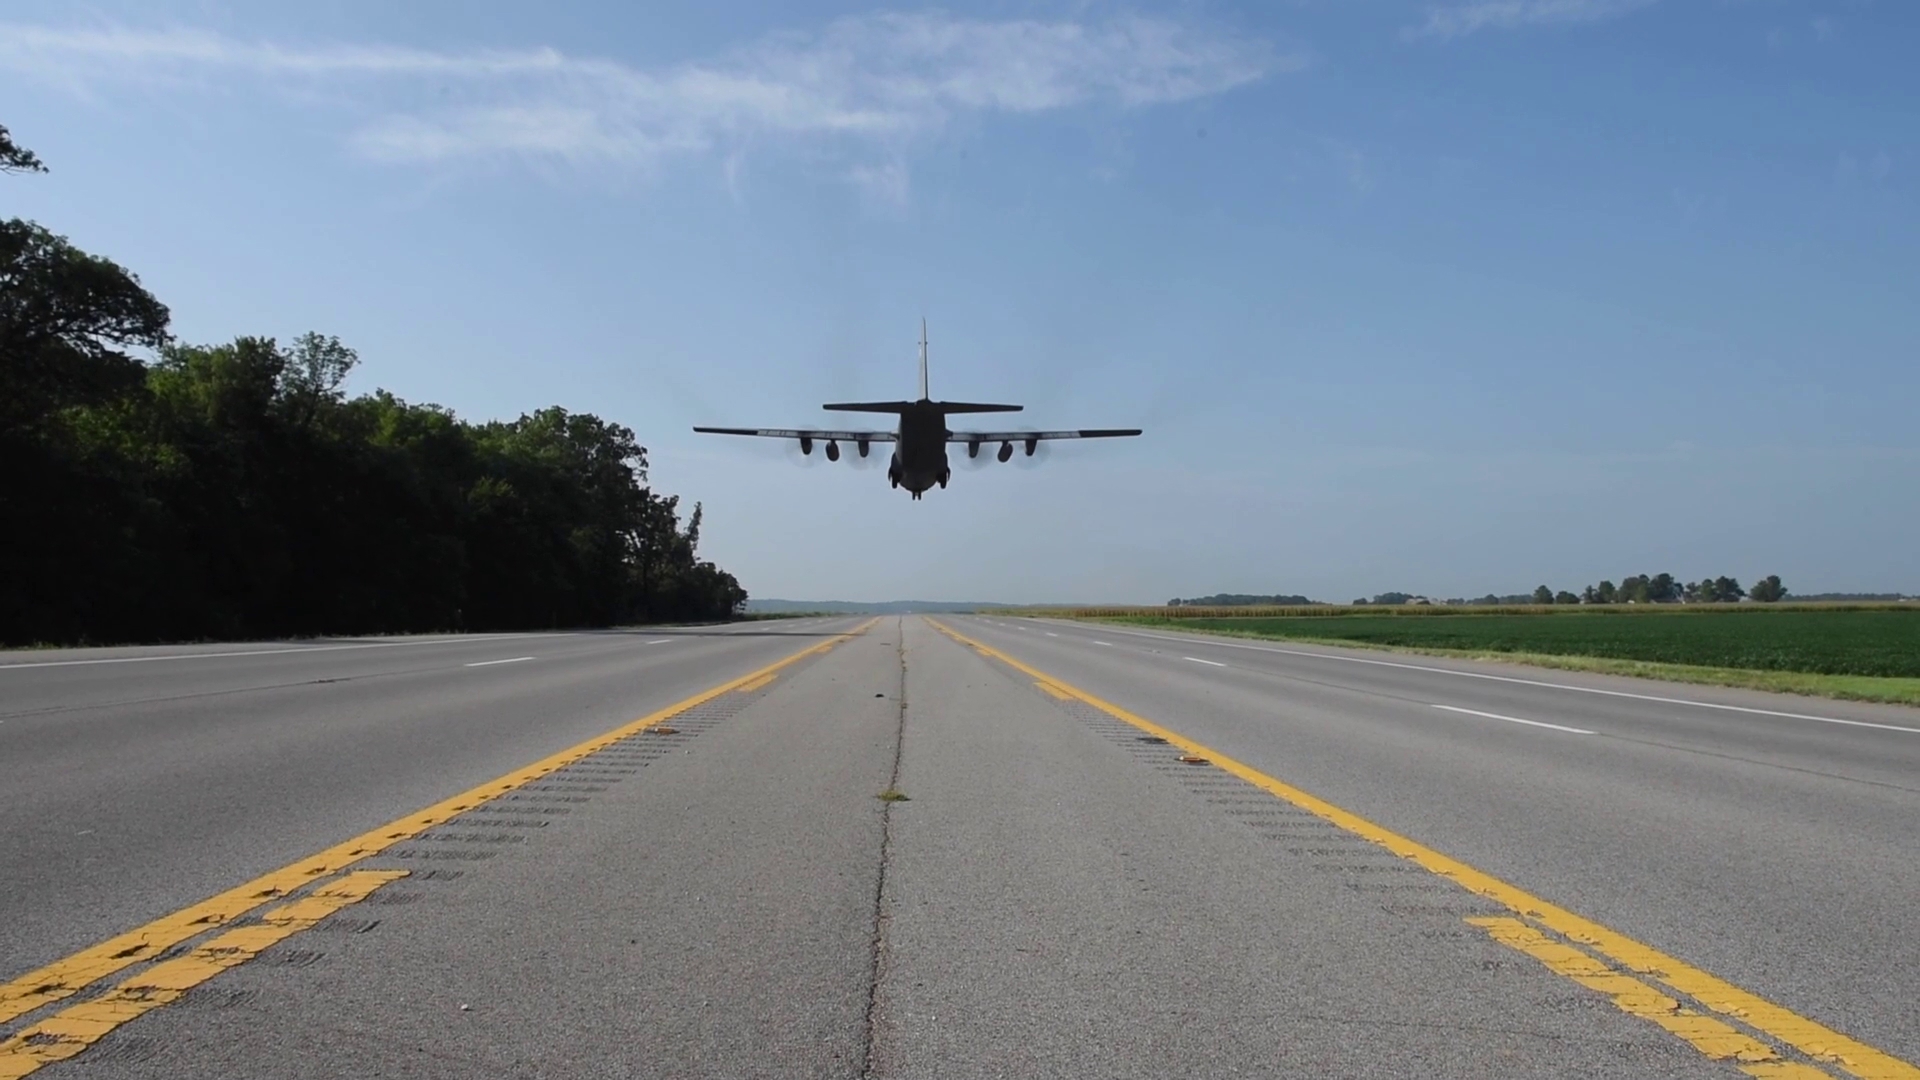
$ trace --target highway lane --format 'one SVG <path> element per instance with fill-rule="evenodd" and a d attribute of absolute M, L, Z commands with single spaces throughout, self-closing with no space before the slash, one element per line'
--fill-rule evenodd
<path fill-rule="evenodd" d="M 823 638 L 763 627 L 702 630 L 703 640 L 650 647 L 652 638 L 474 643 L 478 651 L 357 680 L 194 700 L 265 696 L 281 722 L 154 723 L 150 755 L 166 760 L 165 731 L 194 731 L 184 744 L 231 771 L 264 770 L 324 824 L 236 832 L 234 821 L 277 811 L 273 786 L 162 765 L 115 764 L 92 790 L 122 801 L 121 821 L 157 818 L 116 897 L 151 914 L 156 890 L 188 903 L 371 827 L 398 840 L 330 866 L 330 877 L 0 1027 L 0 1078 L 42 1062 L 33 1055 L 91 1047 L 36 1076 L 1299 1076 L 1914 1077 L 1913 851 L 1889 833 L 1888 815 L 1914 820 L 1911 790 L 1608 733 L 1598 715 L 1578 715 L 1594 736 L 1437 709 L 1402 692 L 1416 672 L 1390 671 L 1390 693 L 1317 671 L 1257 670 L 1201 649 L 1096 644 L 1085 627 L 885 618 L 854 638 Z M 200 862 L 180 788 L 222 783 L 235 810 L 220 826 L 243 863 Z M 665 722 L 674 735 L 631 726 L 555 768 L 506 772 L 681 695 L 726 691 Z M 450 815 L 411 815 L 459 785 L 505 773 L 495 798 Z M 56 849 L 10 865 L 50 888 L 85 875 Z M 63 914 L 32 888 L 9 894 L 7 919 L 57 926 Z M 1625 965 L 1618 930 L 1678 958 Z M 1403 834 L 1391 851 L 1341 815 L 1353 810 Z M 322 750 L 280 741 L 286 727 L 338 730 Z M 1187 763 L 1158 733 L 1205 741 L 1212 763 Z M 457 779 L 417 728 L 468 753 Z M 35 723 L 139 723 L 80 711 L 36 715 Z M 1566 937 L 1553 903 L 1600 922 Z M 9 825 L 28 802 L 11 784 L 0 792 Z M 836 647 L 756 674 L 814 641 Z M 1490 714 L 1517 702 L 1435 699 Z M 192 889 L 169 885 L 171 861 L 199 875 Z M 1917 738 L 1883 728 L 1845 729 L 1848 738 Z M 1336 801 L 1313 811 L 1282 780 Z M 127 911 L 84 945 L 139 922 Z M 1881 963 L 1862 963 L 1860 942 L 1879 942 Z M 1813 1030 L 1803 1014 L 1865 1043 Z M 294 762 L 327 774 L 304 786 Z"/>
<path fill-rule="evenodd" d="M 1917 710 L 1391 654 L 1223 640 L 1094 624 L 971 618 L 953 625 L 1101 697 L 1156 719 L 1320 797 L 1912 1060 L 1920 1057 L 1920 727 Z"/>
<path fill-rule="evenodd" d="M 0 652 L 0 901 L 0 979 L 8 978 L 317 850 L 778 657 L 858 619 L 611 632 Z"/>

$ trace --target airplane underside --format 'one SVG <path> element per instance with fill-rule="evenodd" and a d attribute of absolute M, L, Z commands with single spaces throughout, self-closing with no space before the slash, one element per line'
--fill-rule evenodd
<path fill-rule="evenodd" d="M 915 501 L 920 500 L 926 491 L 936 486 L 944 489 L 951 476 L 951 470 L 944 459 L 944 453 L 940 455 L 941 461 L 937 467 L 919 466 L 902 466 L 900 455 L 896 453 L 889 465 L 888 476 L 891 486 L 908 490 Z"/>

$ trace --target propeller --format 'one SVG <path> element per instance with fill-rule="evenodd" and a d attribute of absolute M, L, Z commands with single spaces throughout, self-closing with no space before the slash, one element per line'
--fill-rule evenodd
<path fill-rule="evenodd" d="M 1033 468 L 1044 462 L 1051 454 L 1052 440 L 1035 440 L 1033 455 L 1027 455 L 1025 441 L 1016 439 L 1009 442 L 987 440 L 979 443 L 977 455 L 969 455 L 970 445 L 965 443 L 955 444 L 950 448 L 949 459 L 962 468 L 973 472 L 996 467 L 1012 466 L 1023 468 Z"/>
<path fill-rule="evenodd" d="M 1036 440 L 1029 444 L 1017 442 L 1010 444 L 1011 452 L 1009 463 L 1018 468 L 1027 469 L 1037 468 L 1047 460 L 1053 452 L 1054 442 L 1050 440 Z M 1028 453 L 1028 445 L 1032 446 L 1032 452 Z"/>
<path fill-rule="evenodd" d="M 869 471 L 884 466 L 892 452 L 892 443 L 869 442 L 866 456 L 862 456 L 857 442 L 840 442 L 839 447 L 839 466 L 858 471 Z"/>
<path fill-rule="evenodd" d="M 803 468 L 815 468 L 826 460 L 823 448 L 818 442 L 812 444 L 809 454 L 800 440 L 783 440 L 778 444 L 782 449 L 782 454 L 788 462 Z"/>
<path fill-rule="evenodd" d="M 976 455 L 969 455 L 970 445 L 964 443 L 950 445 L 948 455 L 950 463 L 964 470 L 977 472 L 993 467 L 1001 444 L 995 441 L 984 441 L 979 443 Z"/>

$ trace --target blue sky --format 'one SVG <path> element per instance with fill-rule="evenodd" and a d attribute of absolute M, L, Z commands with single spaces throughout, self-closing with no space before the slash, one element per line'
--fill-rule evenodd
<path fill-rule="evenodd" d="M 1464 596 L 1646 573 L 1780 575 L 1801 591 L 1920 589 L 1920 9 L 1888 0 L 1307 0 L 1254 4 L 991 3 L 962 9 L 714 2 L 667 14 L 630 4 L 11 2 L 0 22 L 0 120 L 54 172 L 5 182 L 0 213 L 31 217 L 132 268 L 172 309 L 180 338 L 336 333 L 362 353 L 354 389 L 381 387 L 483 419 L 557 403 L 629 424 L 649 447 L 657 486 L 706 503 L 705 551 L 765 597 L 1145 601 L 1220 591 L 1302 592 L 1336 601 L 1388 588 Z M 1037 468 L 957 469 L 953 487 L 912 504 L 876 471 L 793 463 L 777 448 L 691 434 L 691 424 L 819 425 L 823 400 L 910 395 L 920 316 L 930 321 L 935 397 L 1023 401 L 1035 426 L 1145 426 L 1142 440 L 1062 448 Z"/>

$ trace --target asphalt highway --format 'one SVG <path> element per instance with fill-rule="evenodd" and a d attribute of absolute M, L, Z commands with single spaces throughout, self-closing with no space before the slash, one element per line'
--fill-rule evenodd
<path fill-rule="evenodd" d="M 1031 620 L 887 617 L 648 631 L 0 653 L 0 1076 L 1082 1077 L 1265 1076 L 1920 1077 L 1920 712 L 1530 669 Z"/>

